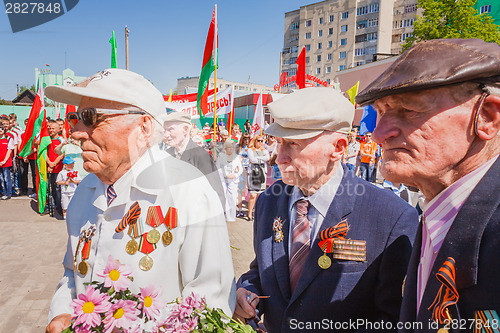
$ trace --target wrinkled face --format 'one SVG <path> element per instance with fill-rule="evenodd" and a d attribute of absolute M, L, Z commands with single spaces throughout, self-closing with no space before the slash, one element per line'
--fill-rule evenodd
<path fill-rule="evenodd" d="M 227 146 L 224 148 L 226 155 L 231 156 L 233 154 L 234 150 L 234 146 L 230 145 L 231 146 Z"/>
<path fill-rule="evenodd" d="M 226 142 L 228 138 L 228 135 L 224 134 L 221 134 L 220 136 L 221 142 Z"/>
<path fill-rule="evenodd" d="M 186 123 L 174 122 L 170 122 L 165 124 L 164 129 L 164 142 L 171 146 L 171 147 L 180 148 L 185 140 L 189 133 L 189 127 Z"/>
<path fill-rule="evenodd" d="M 52 138 L 57 137 L 60 128 L 59 124 L 55 123 L 49 123 L 48 122 L 47 127 L 49 134 Z"/>
<path fill-rule="evenodd" d="M 135 115 L 130 115 L 98 114 L 97 119 L 97 123 L 95 127 L 88 127 L 84 125 L 82 121 L 78 122 L 72 131 L 72 138 L 81 142 L 83 165 L 85 170 L 96 174 L 101 180 L 100 175 L 112 173 L 116 171 L 121 166 L 130 164 L 132 157 L 136 153 L 135 148 L 140 137 L 140 127 L 138 123 L 139 116 Z M 127 107 L 118 103 L 83 97 L 79 106 L 79 110 L 88 107 L 108 109 L 126 110 Z"/>
<path fill-rule="evenodd" d="M 399 182 L 417 186 L 423 182 L 428 182 L 450 172 L 466 155 L 474 138 L 472 126 L 472 110 L 480 95 L 469 92 L 463 93 L 461 100 L 450 93 L 450 88 L 433 89 L 384 97 L 376 101 L 374 105 L 378 113 L 378 124 L 372 135 L 375 141 L 382 144 L 383 156 L 381 172 L 385 178 L 393 182 Z"/>
<path fill-rule="evenodd" d="M 307 184 L 315 183 L 321 176 L 325 174 L 332 163 L 332 155 L 334 151 L 334 144 L 332 140 L 332 134 L 326 135 L 322 134 L 315 137 L 307 139 L 291 139 L 277 138 L 278 145 L 277 148 L 277 157 L 276 161 L 278 165 L 284 183 L 301 187 Z"/>

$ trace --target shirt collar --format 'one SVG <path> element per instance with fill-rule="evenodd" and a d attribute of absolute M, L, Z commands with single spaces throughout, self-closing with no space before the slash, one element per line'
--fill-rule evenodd
<path fill-rule="evenodd" d="M 289 205 L 290 211 L 298 200 L 303 199 L 308 200 L 315 209 L 324 217 L 325 217 L 339 187 L 344 174 L 342 165 L 338 163 L 336 172 L 331 178 L 312 195 L 310 197 L 306 197 L 298 187 L 294 186 L 291 196 Z"/>

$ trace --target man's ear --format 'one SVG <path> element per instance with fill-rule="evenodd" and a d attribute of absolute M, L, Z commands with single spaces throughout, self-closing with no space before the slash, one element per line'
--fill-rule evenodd
<path fill-rule="evenodd" d="M 486 98 L 480 111 L 477 128 L 478 137 L 482 140 L 487 141 L 492 139 L 497 136 L 497 135 L 500 130 L 500 97 L 498 96 L 491 95 Z"/>
<path fill-rule="evenodd" d="M 141 117 L 141 133 L 148 142 L 149 140 L 149 139 L 152 135 L 154 131 L 154 126 L 153 119 L 149 116 L 145 115 Z"/>
<path fill-rule="evenodd" d="M 331 156 L 332 160 L 336 161 L 341 160 L 342 157 L 348 145 L 348 140 L 344 135 L 336 134 L 338 135 L 335 141 L 334 142 L 334 150 Z"/>

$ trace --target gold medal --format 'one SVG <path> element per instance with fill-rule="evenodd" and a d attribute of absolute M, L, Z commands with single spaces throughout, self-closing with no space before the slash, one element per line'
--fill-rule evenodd
<path fill-rule="evenodd" d="M 133 239 L 126 244 L 126 252 L 131 255 L 135 254 L 138 250 L 138 243 Z"/>
<path fill-rule="evenodd" d="M 152 244 L 156 244 L 160 239 L 160 233 L 155 229 L 151 230 L 147 233 L 147 241 Z"/>
<path fill-rule="evenodd" d="M 318 265 L 323 269 L 327 269 L 331 266 L 332 262 L 330 258 L 327 256 L 326 251 L 318 260 Z"/>
<path fill-rule="evenodd" d="M 444 328 L 440 328 L 437 332 L 438 333 L 448 333 L 448 329 Z"/>
<path fill-rule="evenodd" d="M 151 269 L 153 265 L 153 259 L 147 255 L 139 260 L 139 268 L 144 271 L 147 271 Z"/>
<path fill-rule="evenodd" d="M 88 263 L 84 261 L 81 261 L 78 266 L 78 272 L 82 275 L 86 275 L 88 271 L 89 267 Z"/>
<path fill-rule="evenodd" d="M 173 236 L 169 229 L 168 230 L 164 232 L 162 236 L 162 241 L 165 246 L 166 246 L 170 245 L 173 239 Z"/>

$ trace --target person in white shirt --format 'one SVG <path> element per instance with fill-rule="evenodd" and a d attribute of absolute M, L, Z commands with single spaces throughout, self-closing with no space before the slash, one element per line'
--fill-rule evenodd
<path fill-rule="evenodd" d="M 241 156 L 235 153 L 235 144 L 231 141 L 226 141 L 224 144 L 224 151 L 220 154 L 216 164 L 221 177 L 222 183 L 225 191 L 226 205 L 225 209 L 226 215 L 226 221 L 230 222 L 234 222 L 236 218 L 236 210 L 239 178 L 243 171 L 243 167 L 241 161 Z"/>
<path fill-rule="evenodd" d="M 69 204 L 75 192 L 77 187 L 81 180 L 81 178 L 77 170 L 74 169 L 75 164 L 75 160 L 71 157 L 68 156 L 63 159 L 63 170 L 59 173 L 57 177 L 56 182 L 61 188 L 61 204 L 63 212 L 63 217 L 66 218 L 66 212 Z"/>

